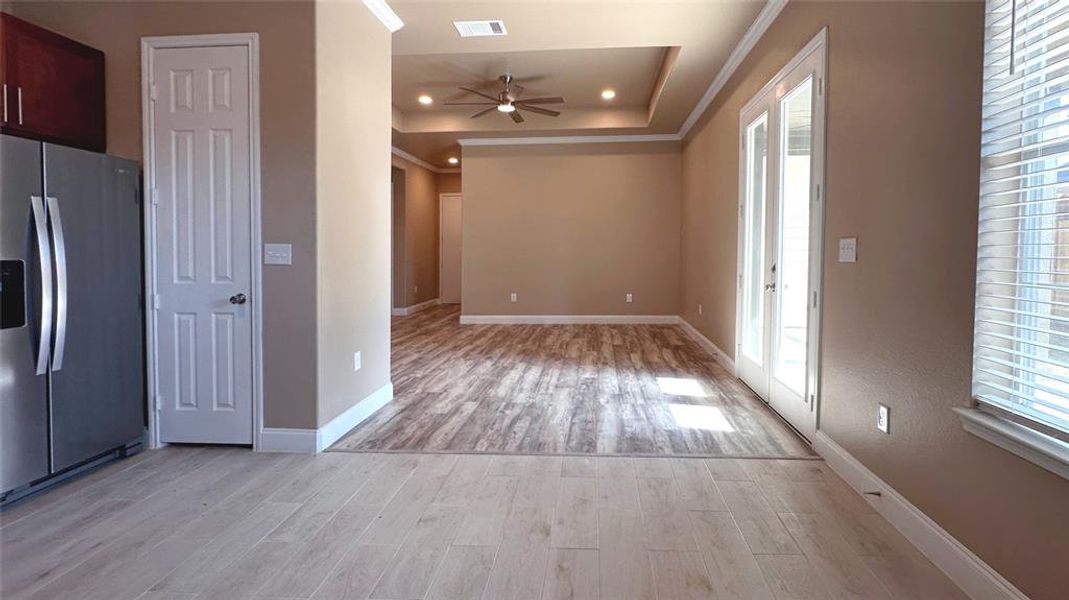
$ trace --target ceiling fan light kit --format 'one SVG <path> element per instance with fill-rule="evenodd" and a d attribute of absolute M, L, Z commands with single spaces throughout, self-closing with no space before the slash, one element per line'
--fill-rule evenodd
<path fill-rule="evenodd" d="M 525 121 L 519 111 L 526 111 L 557 118 L 561 112 L 538 106 L 548 104 L 563 104 L 564 100 L 561 96 L 521 99 L 524 87 L 514 84 L 514 78 L 508 74 L 498 77 L 504 88 L 495 96 L 471 88 L 465 87 L 458 87 L 461 91 L 481 97 L 483 100 L 475 102 L 444 102 L 448 106 L 481 106 L 488 107 L 480 110 L 470 117 L 474 119 L 485 115 L 495 110 L 507 114 L 517 124 Z"/>

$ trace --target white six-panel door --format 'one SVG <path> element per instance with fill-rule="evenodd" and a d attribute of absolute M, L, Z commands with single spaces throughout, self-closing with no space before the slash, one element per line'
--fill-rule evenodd
<path fill-rule="evenodd" d="M 261 300 L 252 296 L 250 131 L 249 96 L 249 49 L 246 45 L 154 49 L 152 65 L 152 170 L 154 174 L 153 215 L 155 270 L 154 329 L 156 333 L 156 417 L 160 443 L 202 443 L 251 444 L 253 439 L 252 340 L 252 303 Z"/>

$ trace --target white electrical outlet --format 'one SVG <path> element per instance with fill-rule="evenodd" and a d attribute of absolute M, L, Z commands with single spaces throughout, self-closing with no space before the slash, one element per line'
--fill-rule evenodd
<path fill-rule="evenodd" d="M 516 303 L 518 300 L 518 294 L 515 292 L 511 292 L 510 295 L 509 300 L 510 298 L 510 303 Z"/>
<path fill-rule="evenodd" d="M 703 306 L 700 302 L 698 305 L 698 313 L 699 315 L 703 315 Z"/>
<path fill-rule="evenodd" d="M 414 294 L 418 294 L 419 289 L 417 284 L 417 286 L 414 286 L 413 290 L 414 292 Z"/>
<path fill-rule="evenodd" d="M 625 302 L 628 303 L 633 303 L 633 294 L 631 293 L 626 293 L 625 298 Z"/>
<path fill-rule="evenodd" d="M 361 366 L 361 354 L 359 351 L 355 351 L 353 357 L 353 368 L 354 372 L 360 370 Z"/>
<path fill-rule="evenodd" d="M 879 403 L 877 414 L 877 429 L 884 433 L 889 433 L 889 408 L 885 405 Z"/>

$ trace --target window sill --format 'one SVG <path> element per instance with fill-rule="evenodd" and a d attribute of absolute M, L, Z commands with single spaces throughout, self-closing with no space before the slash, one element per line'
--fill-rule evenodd
<path fill-rule="evenodd" d="M 1069 480 L 1069 444 L 1009 420 L 975 408 L 958 407 L 953 409 L 960 417 L 965 430 L 981 438 L 1064 478 Z"/>

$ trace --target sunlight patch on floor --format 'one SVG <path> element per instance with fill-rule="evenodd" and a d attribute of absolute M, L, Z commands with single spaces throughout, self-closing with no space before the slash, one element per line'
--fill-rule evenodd
<path fill-rule="evenodd" d="M 691 429 L 700 429 L 709 431 L 732 432 L 736 431 L 719 408 L 709 406 L 674 404 L 669 404 L 669 409 L 675 422 L 680 428 Z"/>

